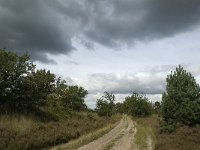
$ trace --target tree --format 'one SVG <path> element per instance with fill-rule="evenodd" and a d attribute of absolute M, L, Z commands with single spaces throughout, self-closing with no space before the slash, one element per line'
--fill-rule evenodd
<path fill-rule="evenodd" d="M 87 89 L 86 91 L 83 87 L 75 86 L 64 86 L 63 84 L 63 90 L 60 90 L 61 94 L 60 92 L 61 101 L 63 102 L 64 107 L 74 110 L 78 111 L 85 110 L 87 108 L 85 103 L 84 100 L 85 96 L 88 94 Z"/>
<path fill-rule="evenodd" d="M 157 101 L 153 104 L 153 107 L 154 113 L 158 114 L 159 116 L 161 112 L 160 113 L 161 109 L 161 103 Z"/>
<path fill-rule="evenodd" d="M 44 69 L 40 70 L 38 70 L 27 76 L 21 89 L 20 98 L 22 102 L 22 105 L 25 105 L 23 106 L 29 108 L 32 107 L 37 107 L 44 106 L 46 103 L 46 97 L 53 92 L 55 85 L 55 75 Z"/>
<path fill-rule="evenodd" d="M 96 112 L 97 112 L 99 116 L 108 116 L 108 117 L 112 116 L 113 112 L 114 112 L 114 108 L 115 104 L 114 105 L 115 97 L 112 93 L 106 92 L 104 92 L 104 94 L 101 98 L 97 99 L 96 108 Z"/>
<path fill-rule="evenodd" d="M 10 52 L 4 49 L 0 49 L 0 105 L 1 111 L 7 111 L 9 110 L 22 109 L 18 107 L 20 105 L 20 101 L 19 99 L 23 84 L 29 74 L 30 74 L 34 71 L 35 67 L 29 60 L 29 56 L 26 54 L 20 56 L 13 52 Z"/>
<path fill-rule="evenodd" d="M 124 112 L 133 116 L 139 117 L 143 117 L 151 115 L 152 111 L 152 106 L 151 104 L 146 97 L 137 93 L 133 93 L 132 95 L 125 98 L 124 105 Z"/>
<path fill-rule="evenodd" d="M 0 49 L 0 111 L 5 113 L 10 112 L 21 112 L 25 113 L 29 111 L 39 111 L 50 106 L 50 107 L 65 108 L 74 110 L 78 111 L 87 109 L 84 100 L 85 96 L 89 93 L 84 88 L 77 86 L 68 86 L 65 81 L 60 78 L 56 79 L 55 75 L 50 72 L 43 69 L 35 71 L 35 67 L 29 59 L 29 57 L 27 54 L 21 55 L 16 54 L 18 53 L 11 52 L 4 49 Z"/>
<path fill-rule="evenodd" d="M 200 88 L 193 76 L 179 65 L 174 72 L 171 72 L 171 74 L 167 76 L 167 80 L 166 78 L 167 83 L 166 87 L 166 91 L 163 95 L 162 100 L 162 114 L 163 120 L 167 123 L 179 123 L 189 125 L 194 125 L 198 123 L 200 123 Z"/>
<path fill-rule="evenodd" d="M 119 102 L 115 104 L 115 112 L 120 113 L 124 113 L 124 107 L 123 103 L 119 103 Z"/>

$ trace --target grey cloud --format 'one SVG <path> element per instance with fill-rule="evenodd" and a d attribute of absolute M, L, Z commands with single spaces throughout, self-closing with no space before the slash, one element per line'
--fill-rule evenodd
<path fill-rule="evenodd" d="M 101 6 L 105 14 L 99 18 L 100 17 L 96 17 L 93 26 L 87 30 L 86 35 L 93 40 L 97 41 L 102 44 L 108 45 L 109 46 L 118 45 L 119 42 L 133 42 L 136 40 L 151 40 L 157 38 L 161 38 L 171 36 L 177 33 L 181 32 L 186 31 L 199 24 L 200 18 L 199 20 L 200 6 L 200 1 L 196 0 L 143 0 L 139 1 L 135 0 L 123 0 L 125 1 L 117 0 L 111 0 L 107 2 L 103 1 L 104 7 Z M 111 6 L 110 9 L 106 9 L 106 5 Z M 95 3 L 98 5 L 99 1 Z M 105 15 L 109 13 L 111 15 Z"/>
<path fill-rule="evenodd" d="M 101 74 L 94 74 L 90 75 L 89 80 L 90 83 L 88 83 L 89 85 L 88 89 L 90 93 L 96 93 L 100 91 L 102 92 L 107 91 L 111 91 L 116 94 L 129 94 L 133 92 L 143 93 L 148 94 L 162 94 L 165 90 L 165 76 L 161 75 L 158 73 L 153 73 L 155 74 L 150 73 L 134 74 L 126 74 L 122 75 L 112 74 L 105 74 L 99 73 Z"/>
<path fill-rule="evenodd" d="M 136 41 L 145 41 L 172 36 L 179 33 L 193 29 L 199 25 L 200 4 L 200 0 L 118 0 L 56 0 L 58 1 L 52 0 L 0 0 L 0 47 L 5 47 L 12 50 L 19 51 L 27 51 L 34 55 L 34 59 L 38 59 L 42 61 L 51 62 L 48 58 L 44 58 L 46 53 L 57 54 L 68 54 L 75 49 L 72 42 L 74 37 L 82 37 L 81 41 L 88 41 L 81 43 L 89 48 L 93 48 L 94 43 L 98 43 L 112 48 L 117 47 L 123 44 L 132 44 Z"/>
<path fill-rule="evenodd" d="M 1 21 L 0 28 L 0 47 L 4 47 L 8 49 L 18 51 L 18 52 L 25 51 L 29 52 L 33 57 L 34 59 L 38 59 L 43 61 L 50 62 L 49 61 L 45 54 L 47 53 L 56 54 L 67 53 L 74 49 L 71 42 L 71 38 L 61 30 L 59 17 L 54 10 L 49 8 L 46 4 L 48 1 L 37 0 L 31 1 L 33 0 L 21 0 L 17 1 L 11 0 L 0 0 L 0 23 Z"/>

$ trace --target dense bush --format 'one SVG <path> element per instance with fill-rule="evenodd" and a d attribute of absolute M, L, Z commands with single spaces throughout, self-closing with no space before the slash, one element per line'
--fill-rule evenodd
<path fill-rule="evenodd" d="M 139 117 L 143 117 L 148 116 L 152 114 L 152 105 L 145 96 L 141 95 L 137 93 L 134 93 L 130 96 L 126 97 L 124 103 L 123 102 L 124 107 L 125 108 L 123 108 L 126 113 L 131 115 L 134 116 Z"/>
<path fill-rule="evenodd" d="M 83 87 L 73 86 L 66 86 L 66 87 L 63 92 L 63 94 L 61 100 L 64 106 L 73 110 L 79 111 L 83 110 L 87 110 L 85 109 L 87 108 L 85 102 L 84 104 L 84 99 L 87 94 L 88 94 L 87 89 L 86 91 Z"/>
<path fill-rule="evenodd" d="M 179 123 L 192 126 L 197 124 L 200 123 L 200 88 L 193 76 L 190 73 L 183 69 L 184 68 L 180 66 L 176 68 L 176 70 L 169 75 L 167 76 L 167 80 L 166 93 L 163 94 L 162 103 L 162 114 L 163 120 L 167 123 L 175 123 L 175 124 Z"/>

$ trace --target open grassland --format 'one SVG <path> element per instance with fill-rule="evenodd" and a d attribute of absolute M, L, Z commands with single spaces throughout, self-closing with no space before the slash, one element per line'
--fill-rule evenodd
<path fill-rule="evenodd" d="M 105 118 L 107 117 L 99 117 L 94 113 L 78 112 L 80 113 L 73 113 L 70 118 L 60 121 L 52 121 L 44 122 L 37 119 L 33 117 L 20 115 L 15 115 L 11 116 L 3 115 L 0 116 L 0 149 L 5 150 L 10 150 L 37 149 L 47 148 L 55 145 L 68 142 L 73 139 L 80 137 L 80 136 L 112 124 L 117 121 L 120 117 Z"/>

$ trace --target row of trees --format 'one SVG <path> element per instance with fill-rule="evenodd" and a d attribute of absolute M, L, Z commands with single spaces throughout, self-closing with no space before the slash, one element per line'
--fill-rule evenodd
<path fill-rule="evenodd" d="M 17 55 L 16 53 L 8 51 L 4 49 L 0 49 L 0 112 L 21 112 L 44 107 L 49 107 L 51 108 L 59 106 L 65 108 L 79 111 L 87 109 L 83 98 L 89 93 L 84 88 L 77 86 L 68 86 L 65 81 L 49 71 L 43 69 L 39 70 L 36 70 L 36 66 L 30 61 L 30 57 L 26 54 L 22 55 Z M 111 93 L 105 92 L 103 96 L 97 100 L 96 111 L 100 116 L 110 116 L 116 112 L 129 114 L 133 116 L 148 116 L 154 112 L 158 112 L 160 113 L 164 123 L 168 125 L 184 124 L 192 126 L 200 123 L 200 88 L 193 76 L 179 65 L 174 72 L 167 76 L 166 83 L 167 81 L 166 91 L 163 95 L 161 106 L 158 101 L 154 104 L 150 103 L 148 99 L 143 95 L 134 92 L 131 96 L 126 97 L 123 103 L 115 103 L 115 96 Z"/>
<path fill-rule="evenodd" d="M 50 72 L 43 69 L 39 70 L 36 70 L 36 66 L 30 61 L 30 57 L 26 54 L 20 56 L 13 52 L 8 51 L 4 49 L 0 49 L 0 111 L 5 113 L 6 112 L 21 112 L 28 111 L 34 109 L 39 109 L 46 106 L 61 105 L 67 108 L 79 111 L 87 108 L 84 102 L 84 98 L 88 92 L 84 88 L 77 86 L 68 86 L 64 80 L 61 80 L 61 78 Z"/>
<path fill-rule="evenodd" d="M 96 112 L 101 116 L 111 116 L 112 114 L 119 113 L 123 113 L 131 115 L 137 117 L 143 117 L 151 115 L 153 112 L 158 111 L 155 109 L 158 109 L 158 106 L 151 103 L 148 99 L 148 98 L 141 94 L 135 93 L 132 94 L 132 95 L 125 98 L 124 102 L 115 104 L 115 97 L 112 93 L 106 92 L 105 91 L 104 96 L 103 96 L 97 100 L 96 107 Z M 159 103 L 159 104 L 161 103 L 157 102 L 155 104 Z"/>
<path fill-rule="evenodd" d="M 124 102 L 120 103 L 114 103 L 116 97 L 111 93 L 105 92 L 105 95 L 101 98 L 97 100 L 96 110 L 99 115 L 106 116 L 110 116 L 114 113 L 118 112 L 119 113 L 125 113 L 133 116 L 142 117 L 151 115 L 153 113 L 158 113 L 161 118 L 161 123 L 162 129 L 168 131 L 173 131 L 177 127 L 183 125 L 187 125 L 192 126 L 200 124 L 200 87 L 197 83 L 194 77 L 182 67 L 178 66 L 175 71 L 168 75 L 166 81 L 167 83 L 166 88 L 166 92 L 163 94 L 161 103 L 156 101 L 154 104 L 150 103 L 148 99 L 143 95 L 137 93 L 133 93 L 132 95 L 125 98 Z"/>

